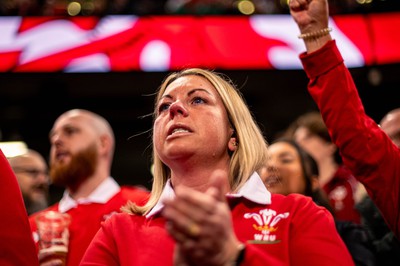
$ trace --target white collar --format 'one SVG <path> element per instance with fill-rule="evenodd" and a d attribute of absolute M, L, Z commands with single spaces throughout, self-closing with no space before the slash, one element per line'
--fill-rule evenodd
<path fill-rule="evenodd" d="M 79 204 L 84 204 L 97 203 L 104 204 L 116 194 L 120 191 L 120 187 L 116 181 L 111 177 L 106 178 L 88 197 L 75 200 L 71 197 L 67 190 L 65 190 L 63 196 L 58 205 L 58 210 L 62 213 L 64 213 L 75 207 Z"/>
<path fill-rule="evenodd" d="M 237 193 L 228 193 L 226 197 L 234 197 L 238 198 L 242 197 L 256 203 L 265 205 L 271 203 L 271 194 L 266 188 L 258 173 L 254 172 L 249 179 Z M 174 198 L 175 196 L 174 191 L 170 183 L 170 179 L 168 179 L 160 197 L 160 198 L 156 204 L 148 214 L 146 214 L 146 218 L 149 218 L 160 212 L 164 206 L 163 204 L 163 200 L 169 198 Z"/>

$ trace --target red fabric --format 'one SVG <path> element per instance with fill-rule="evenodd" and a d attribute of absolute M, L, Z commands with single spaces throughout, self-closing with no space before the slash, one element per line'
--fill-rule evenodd
<path fill-rule="evenodd" d="M 356 191 L 357 185 L 357 181 L 350 171 L 343 166 L 340 166 L 337 170 L 332 179 L 328 183 L 323 186 L 323 189 L 326 193 L 329 199 L 331 205 L 334 209 L 335 213 L 335 219 L 343 221 L 351 221 L 360 224 L 360 216 L 359 212 L 355 209 L 355 200 L 354 196 Z"/>
<path fill-rule="evenodd" d="M 275 193 L 272 197 L 272 204 L 266 205 L 257 204 L 244 199 L 237 199 L 232 208 L 232 218 L 236 234 L 239 240 L 247 244 L 244 260 L 241 265 L 275 265 L 302 265 L 350 265 L 354 265 L 352 260 L 345 246 L 337 233 L 333 219 L 329 212 L 325 209 L 315 205 L 310 198 L 295 194 L 286 197 Z M 161 265 L 165 266 L 173 265 L 173 256 L 174 242 L 165 229 L 165 219 L 159 215 L 149 218 L 122 213 L 115 215 L 105 222 L 89 247 L 82 261 L 81 266 L 96 265 L 105 265 L 109 266 L 118 265 Z"/>
<path fill-rule="evenodd" d="M 70 232 L 69 245 L 69 251 L 67 257 L 67 266 L 78 266 L 90 242 L 100 227 L 101 223 L 116 213 L 120 211 L 121 206 L 125 205 L 128 200 L 143 205 L 148 197 L 148 192 L 139 188 L 131 187 L 121 187 L 121 191 L 118 193 L 105 204 L 94 203 L 86 204 L 80 204 L 76 207 L 66 212 L 71 216 L 71 222 L 69 228 Z M 30 222 L 33 234 L 36 234 L 36 229 L 35 218 L 38 213 L 35 213 L 29 217 Z M 58 202 L 54 205 L 45 210 L 58 210 Z"/>
<path fill-rule="evenodd" d="M 5 266 L 33 266 L 38 265 L 38 259 L 28 221 L 28 216 L 23 201 L 21 192 L 16 178 L 9 164 L 2 151 L 0 149 L 0 213 L 2 213 L 2 217 L 0 220 L 0 265 Z"/>
<path fill-rule="evenodd" d="M 345 164 L 359 181 L 363 183 L 372 199 L 380 210 L 388 225 L 400 240 L 400 150 L 370 117 L 366 115 L 351 75 L 343 63 L 343 60 L 337 47 L 335 41 L 331 41 L 321 49 L 308 55 L 304 54 L 300 55 L 305 70 L 310 80 L 308 89 L 318 106 L 332 138 L 334 142 L 339 148 Z"/>

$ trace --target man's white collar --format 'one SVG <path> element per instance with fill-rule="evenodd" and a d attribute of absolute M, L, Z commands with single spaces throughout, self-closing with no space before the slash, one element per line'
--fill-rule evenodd
<path fill-rule="evenodd" d="M 63 213 L 64 213 L 71 209 L 76 207 L 79 204 L 83 204 L 98 203 L 103 204 L 107 202 L 115 195 L 120 191 L 120 187 L 116 181 L 111 177 L 106 178 L 88 197 L 75 200 L 71 197 L 67 190 L 65 190 L 62 198 L 59 203 L 58 210 Z"/>

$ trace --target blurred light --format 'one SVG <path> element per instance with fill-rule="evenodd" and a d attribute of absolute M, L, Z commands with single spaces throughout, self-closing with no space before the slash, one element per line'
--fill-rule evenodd
<path fill-rule="evenodd" d="M 358 2 L 356 3 L 363 4 L 369 4 L 374 0 L 355 0 Z"/>
<path fill-rule="evenodd" d="M 371 85 L 375 86 L 379 86 L 382 82 L 382 72 L 375 68 L 372 68 L 368 73 L 368 79 Z"/>
<path fill-rule="evenodd" d="M 93 14 L 93 13 L 95 9 L 95 5 L 91 1 L 87 1 L 83 3 L 82 8 L 84 12 L 85 15 L 89 15 Z"/>
<path fill-rule="evenodd" d="M 73 2 L 69 3 L 67 7 L 67 11 L 70 16 L 74 16 L 78 15 L 81 11 L 82 7 L 81 9 L 81 4 L 77 2 Z"/>
<path fill-rule="evenodd" d="M 289 4 L 289 1 L 291 0 L 280 0 L 280 5 L 285 8 L 288 8 Z"/>
<path fill-rule="evenodd" d="M 7 158 L 18 156 L 26 153 L 28 149 L 26 144 L 24 143 L 26 142 L 18 141 L 12 141 L 8 142 L 0 142 L 0 148 L 4 154 Z"/>
<path fill-rule="evenodd" d="M 242 14 L 249 15 L 253 14 L 255 11 L 255 7 L 253 3 L 251 1 L 247 0 L 243 0 L 238 2 L 238 9 Z"/>

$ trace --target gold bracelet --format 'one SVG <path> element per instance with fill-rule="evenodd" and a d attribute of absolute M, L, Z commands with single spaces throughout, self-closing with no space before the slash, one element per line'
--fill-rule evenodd
<path fill-rule="evenodd" d="M 304 40 L 312 39 L 316 39 L 327 35 L 332 31 L 332 28 L 325 28 L 320 30 L 308 33 L 301 34 L 297 37 Z"/>

